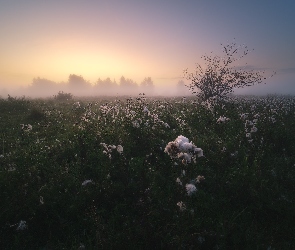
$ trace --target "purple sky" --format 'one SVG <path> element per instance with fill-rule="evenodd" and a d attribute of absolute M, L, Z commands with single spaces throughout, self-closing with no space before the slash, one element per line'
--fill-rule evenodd
<path fill-rule="evenodd" d="M 176 84 L 186 68 L 193 71 L 195 63 L 202 63 L 201 56 L 212 51 L 221 56 L 221 44 L 231 43 L 234 39 L 239 44 L 245 44 L 251 49 L 255 49 L 240 64 L 247 63 L 254 68 L 278 72 L 275 76 L 268 80 L 268 84 L 247 89 L 245 93 L 259 92 L 264 93 L 295 93 L 295 34 L 294 30 L 295 18 L 295 0 L 286 0 L 280 1 L 262 0 L 258 1 L 202 0 L 107 0 L 66 0 L 62 1 L 0 0 L 0 55 L 0 90 L 4 88 L 29 85 L 36 76 L 58 82 L 67 81 L 69 74 L 81 75 L 86 79 L 93 83 L 99 78 L 109 77 L 118 81 L 121 75 L 132 79 L 139 83 L 146 77 L 150 76 L 156 85 L 163 87 Z"/>

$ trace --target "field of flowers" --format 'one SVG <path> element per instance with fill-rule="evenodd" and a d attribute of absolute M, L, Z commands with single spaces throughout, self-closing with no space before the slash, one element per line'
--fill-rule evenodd
<path fill-rule="evenodd" d="M 143 94 L 135 98 L 83 98 L 64 101 L 17 98 L 0 99 L 0 249 L 295 249 L 295 97 L 270 96 L 263 98 L 235 97 L 212 106 L 199 104 L 194 98 L 147 98 Z"/>

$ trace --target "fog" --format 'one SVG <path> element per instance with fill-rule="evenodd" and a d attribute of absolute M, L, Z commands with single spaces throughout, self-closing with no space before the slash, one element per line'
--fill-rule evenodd
<path fill-rule="evenodd" d="M 116 81 L 109 78 L 103 79 L 98 79 L 95 83 L 91 83 L 80 76 L 71 74 L 67 82 L 63 82 L 57 83 L 44 78 L 34 78 L 30 85 L 18 87 L 0 87 L 0 97 L 4 98 L 9 95 L 13 97 L 24 97 L 22 96 L 33 98 L 48 98 L 56 96 L 60 92 L 72 94 L 74 97 L 101 96 L 138 96 L 141 92 L 148 96 L 186 96 L 191 95 L 191 92 L 182 80 L 161 86 L 155 85 L 151 77 L 147 77 L 139 84 L 128 78 L 121 77 L 118 83 Z"/>
<path fill-rule="evenodd" d="M 47 98 L 52 98 L 60 92 L 69 93 L 75 97 L 88 96 L 138 96 L 141 92 L 148 96 L 188 96 L 193 94 L 186 85 L 190 83 L 180 80 L 178 81 L 174 79 L 170 83 L 163 86 L 156 85 L 150 77 L 146 77 L 142 82 L 138 84 L 131 79 L 123 77 L 120 78 L 118 84 L 116 81 L 109 78 L 103 79 L 98 79 L 95 83 L 91 83 L 80 76 L 71 74 L 66 82 L 57 83 L 47 79 L 41 78 L 34 78 L 31 84 L 26 86 L 12 87 L 6 86 L 0 87 L 0 97 L 5 98 L 9 95 L 13 97 Z M 237 95 L 267 95 L 271 94 L 286 95 L 295 95 L 295 83 L 292 77 L 279 84 L 273 80 L 273 81 L 266 84 L 259 84 L 254 86 L 237 89 L 233 93 Z"/>

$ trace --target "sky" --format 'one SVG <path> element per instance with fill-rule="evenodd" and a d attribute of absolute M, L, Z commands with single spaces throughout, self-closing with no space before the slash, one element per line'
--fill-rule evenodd
<path fill-rule="evenodd" d="M 118 81 L 122 75 L 139 83 L 146 77 L 151 77 L 156 86 L 169 87 L 178 82 L 183 76 L 183 70 L 194 71 L 196 63 L 203 63 L 201 56 L 212 52 L 217 55 L 222 55 L 222 45 L 234 42 L 245 45 L 254 50 L 241 61 L 241 65 L 245 63 L 257 70 L 275 71 L 276 75 L 268 80 L 266 85 L 247 88 L 241 93 L 272 93 L 295 94 L 295 33 L 294 29 L 295 19 L 295 0 L 289 0 L 249 0 L 245 1 L 227 0 L 85 0 L 33 0 L 0 0 L 0 89 L 30 85 L 35 77 L 45 78 L 57 82 L 66 82 L 70 74 L 80 75 L 93 84 L 99 78 L 104 79 L 109 77 Z"/>

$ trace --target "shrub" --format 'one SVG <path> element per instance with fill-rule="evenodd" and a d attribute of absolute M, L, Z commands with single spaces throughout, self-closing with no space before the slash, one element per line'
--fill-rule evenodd
<path fill-rule="evenodd" d="M 223 46 L 224 57 L 219 56 L 205 55 L 201 57 L 205 62 L 206 68 L 204 68 L 199 64 L 196 65 L 196 69 L 194 73 L 189 73 L 187 68 L 184 72 L 185 78 L 191 81 L 189 87 L 191 91 L 199 97 L 201 101 L 207 101 L 211 99 L 224 99 L 228 94 L 232 93 L 235 88 L 241 88 L 261 83 L 267 78 L 264 75 L 264 71 L 261 72 L 253 70 L 246 70 L 245 67 L 237 67 L 232 64 L 249 54 L 249 50 L 247 46 L 238 46 L 234 43 Z"/>
<path fill-rule="evenodd" d="M 71 93 L 64 93 L 63 91 L 59 91 L 57 95 L 54 96 L 54 100 L 55 99 L 59 101 L 67 101 L 72 99 L 73 97 Z"/>

